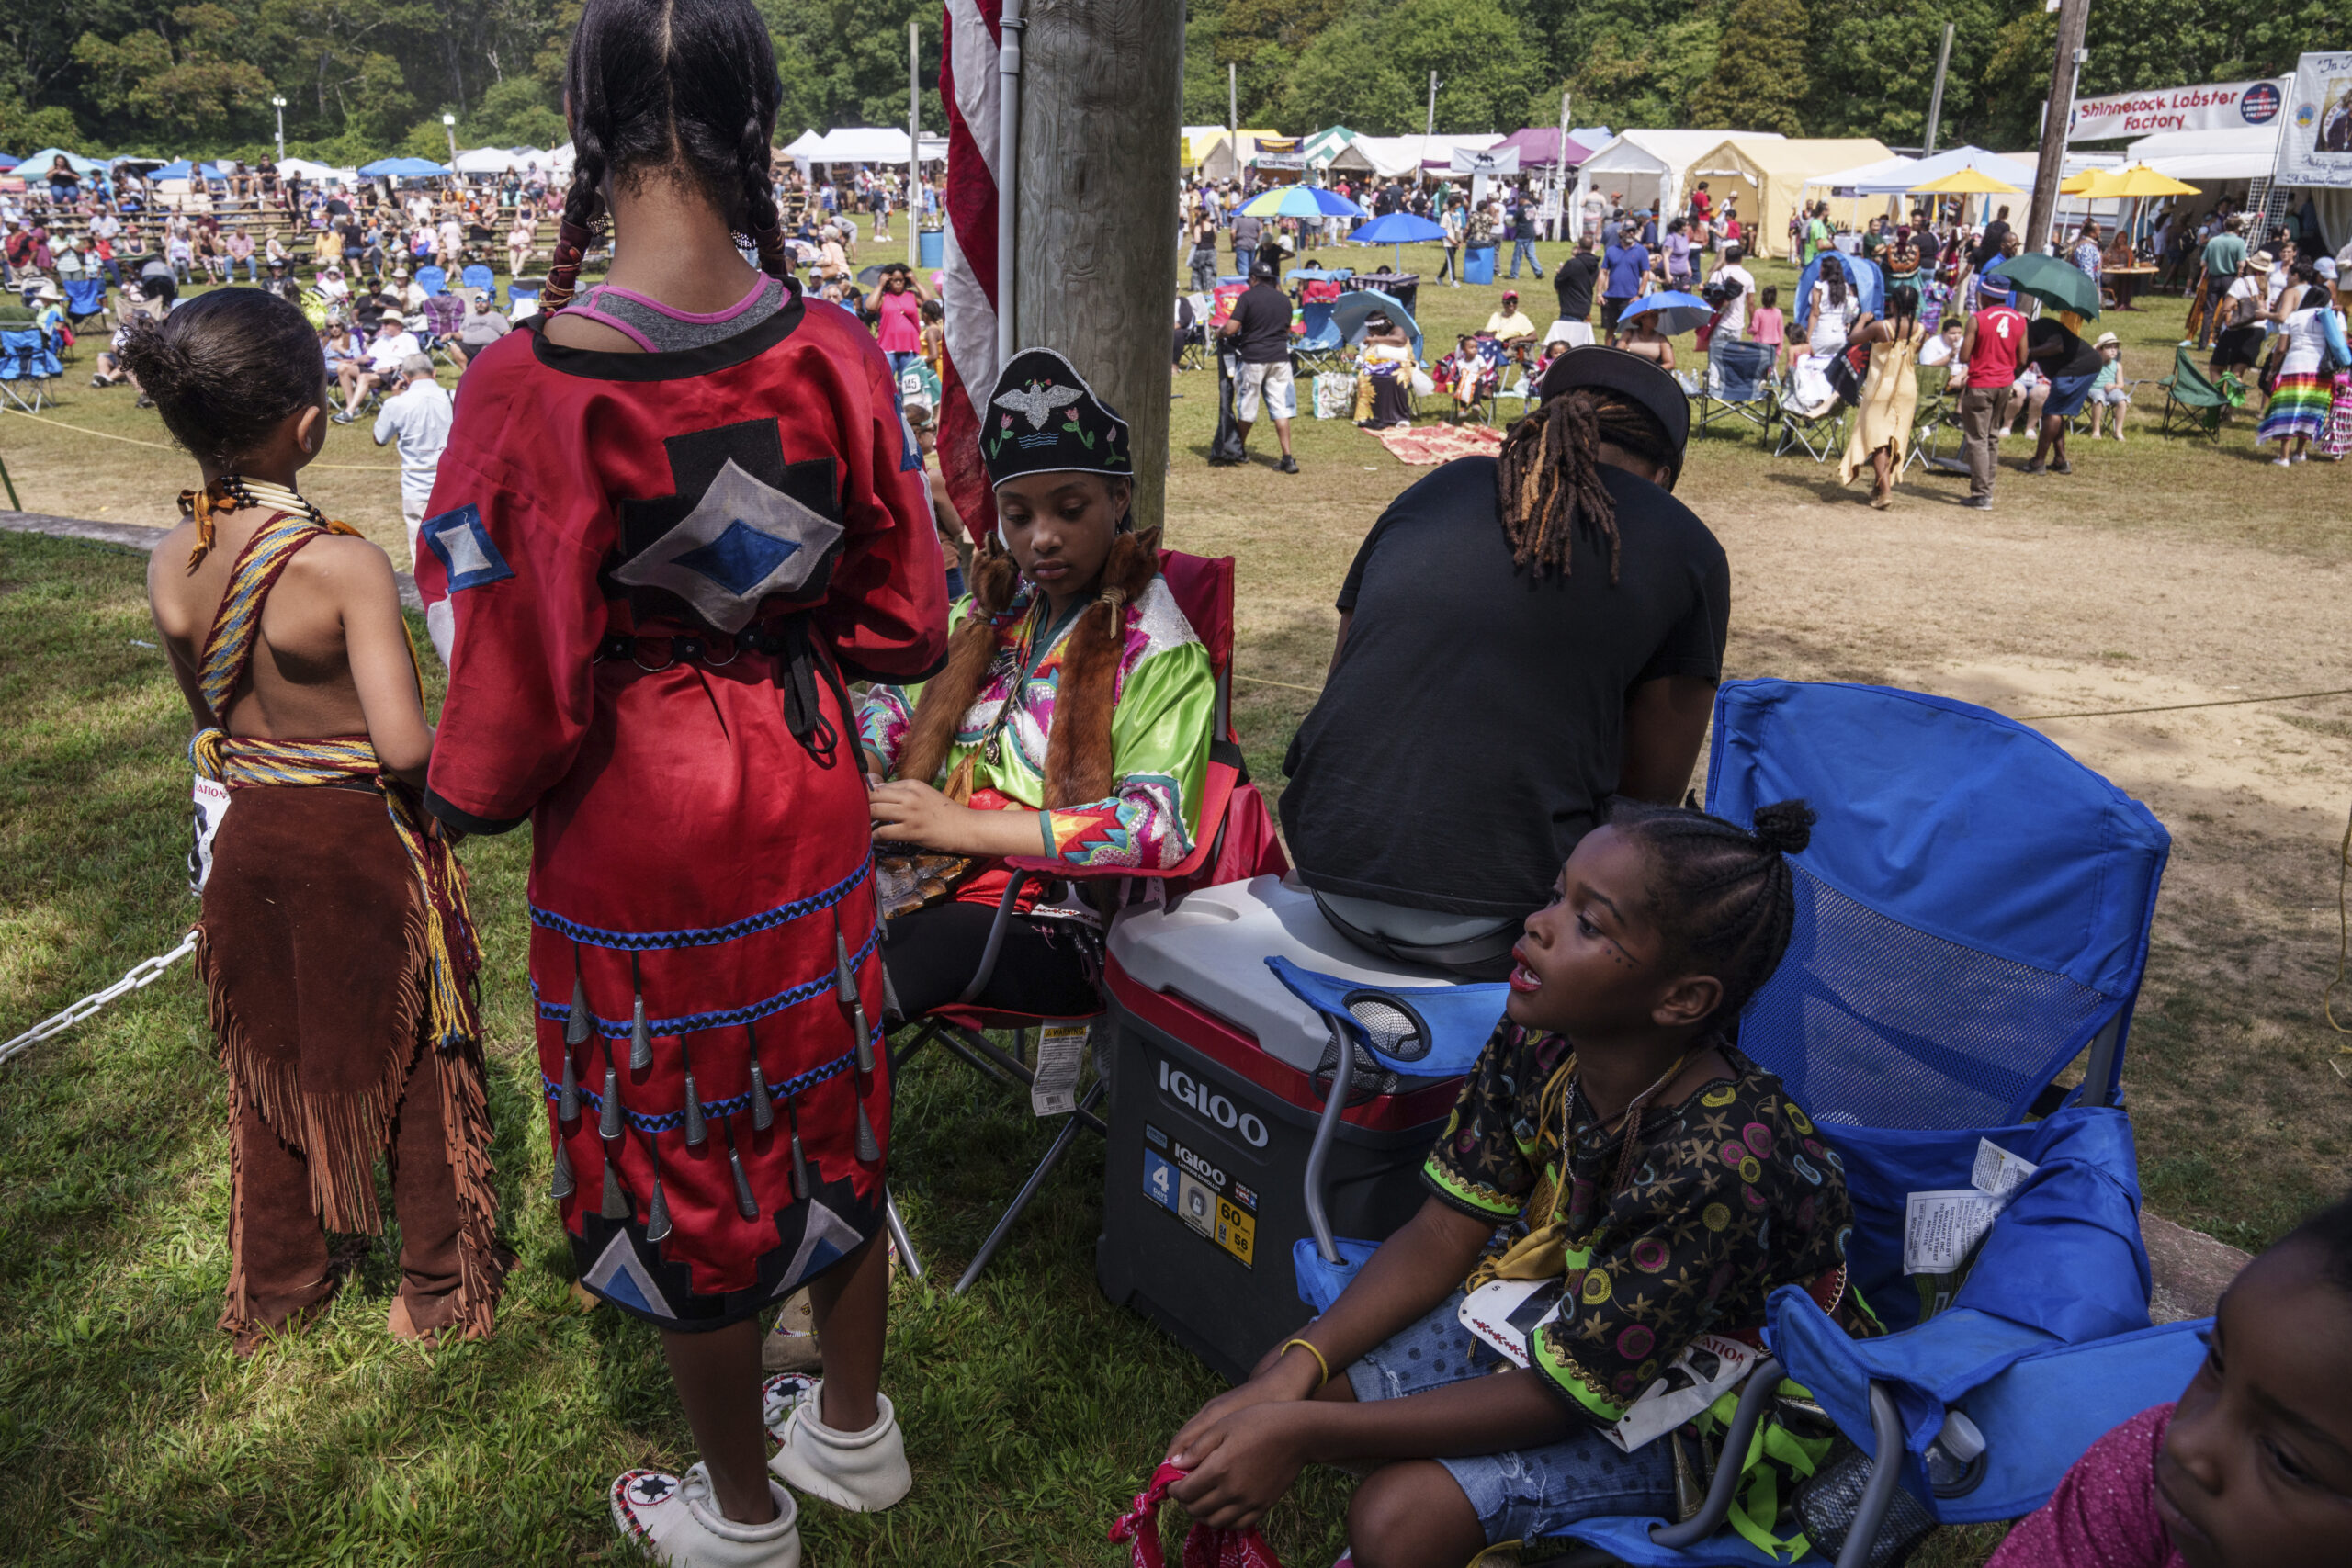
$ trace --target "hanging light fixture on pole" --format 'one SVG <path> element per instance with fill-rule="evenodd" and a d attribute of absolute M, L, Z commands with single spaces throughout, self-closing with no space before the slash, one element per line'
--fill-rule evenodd
<path fill-rule="evenodd" d="M 444 113 L 442 118 L 449 147 L 451 170 L 455 175 L 458 150 L 454 133 L 456 119 L 455 114 Z"/>
<path fill-rule="evenodd" d="M 276 144 L 277 160 L 282 163 L 286 156 L 283 117 L 284 108 L 288 106 L 288 100 L 281 95 L 273 95 L 271 102 L 276 112 Z"/>

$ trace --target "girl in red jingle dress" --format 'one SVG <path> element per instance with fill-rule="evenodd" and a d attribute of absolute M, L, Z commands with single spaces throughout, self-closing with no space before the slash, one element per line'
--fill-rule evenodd
<path fill-rule="evenodd" d="M 583 1287 L 658 1328 L 703 1459 L 682 1476 L 631 1471 L 612 1489 L 615 1520 L 667 1562 L 789 1564 L 798 1559 L 793 1496 L 766 1473 L 854 1509 L 888 1506 L 908 1489 L 903 1444 L 878 1381 L 887 1288 L 883 1188 L 890 1102 L 864 781 L 847 681 L 920 679 L 944 656 L 946 604 L 928 496 L 884 356 L 848 313 L 805 302 L 786 273 L 766 164 L 778 87 L 768 35 L 750 0 L 590 0 L 572 47 L 567 91 L 579 160 L 542 314 L 472 364 L 421 538 L 420 586 L 452 671 L 428 804 L 445 822 L 476 832 L 533 822 L 530 969 L 559 1199 Z M 755 1314 L 808 1284 L 823 1337 L 825 1384 L 777 1424 L 784 1450 L 767 1461 Z M 614 219 L 614 265 L 605 282 L 574 293 L 580 259 L 600 211 Z M 755 242 L 764 271 L 741 259 L 737 232 Z"/>

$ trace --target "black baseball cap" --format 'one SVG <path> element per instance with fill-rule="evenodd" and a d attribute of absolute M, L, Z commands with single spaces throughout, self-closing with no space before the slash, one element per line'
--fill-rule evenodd
<path fill-rule="evenodd" d="M 1666 488 L 1672 491 L 1682 465 L 1690 423 L 1689 398 L 1674 377 L 1653 362 L 1624 350 L 1596 344 L 1569 349 L 1552 364 L 1540 383 L 1539 395 L 1544 403 L 1578 389 L 1613 392 L 1648 412 L 1667 436 L 1673 452 Z"/>

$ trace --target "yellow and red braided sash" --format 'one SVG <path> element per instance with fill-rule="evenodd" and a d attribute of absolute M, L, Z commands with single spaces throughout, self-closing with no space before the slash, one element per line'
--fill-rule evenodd
<path fill-rule="evenodd" d="M 193 736 L 188 753 L 196 773 L 232 788 L 318 786 L 369 779 L 379 790 L 424 897 L 426 965 L 425 1006 L 429 1037 L 437 1048 L 449 1049 L 481 1037 L 479 1012 L 470 982 L 480 962 L 463 874 L 448 842 L 435 831 L 412 791 L 385 774 L 368 735 L 279 739 L 229 735 L 218 723 L 252 661 L 263 604 L 294 553 L 327 531 L 357 536 L 345 525 L 280 512 L 258 529 L 238 558 L 198 663 L 198 688 L 215 721 Z M 207 527 L 191 570 L 210 541 Z"/>

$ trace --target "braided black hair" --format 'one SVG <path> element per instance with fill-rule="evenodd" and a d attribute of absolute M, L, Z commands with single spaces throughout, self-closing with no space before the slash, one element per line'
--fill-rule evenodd
<path fill-rule="evenodd" d="M 1758 807 L 1750 829 L 1694 808 L 1652 806 L 1620 798 L 1611 801 L 1607 824 L 1638 841 L 1651 852 L 1650 891 L 1654 916 L 1675 960 L 1716 976 L 1724 988 L 1713 1019 L 1733 1018 L 1770 977 L 1787 950 L 1795 921 L 1794 874 L 1787 857 L 1806 848 L 1816 816 L 1801 798 Z"/>
<path fill-rule="evenodd" d="M 602 194 L 610 182 L 662 174 L 692 181 L 759 250 L 763 271 L 785 276 L 787 262 L 772 186 L 770 136 L 781 93 L 771 38 L 753 0 L 587 0 L 569 55 L 566 81 L 576 160 L 563 210 L 564 222 L 589 230 L 602 213 Z"/>
<path fill-rule="evenodd" d="M 1670 467 L 1678 457 L 1668 433 L 1647 410 L 1610 391 L 1581 389 L 1554 397 L 1511 427 L 1498 456 L 1498 507 L 1516 566 L 1530 568 L 1536 575 L 1570 573 L 1574 525 L 1580 521 L 1608 547 L 1611 585 L 1618 581 L 1622 553 L 1612 500 L 1600 479 L 1598 446 L 1605 441 L 1645 460 Z"/>

